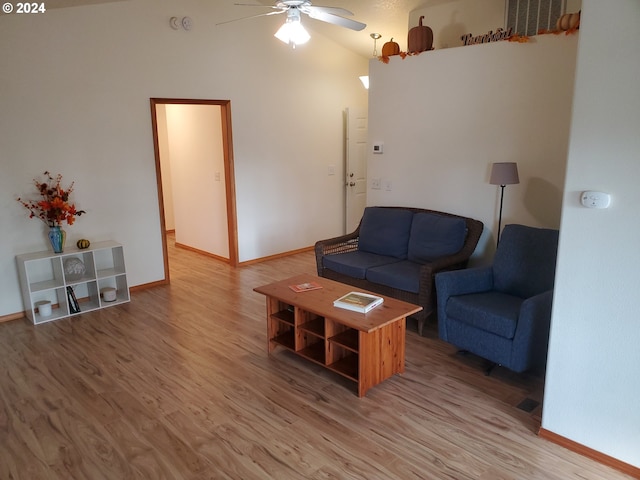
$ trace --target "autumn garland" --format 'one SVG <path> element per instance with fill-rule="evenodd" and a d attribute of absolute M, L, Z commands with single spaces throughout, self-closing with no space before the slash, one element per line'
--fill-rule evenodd
<path fill-rule="evenodd" d="M 77 210 L 74 204 L 69 203 L 70 194 L 73 192 L 74 184 L 73 181 L 67 189 L 61 187 L 62 175 L 58 174 L 54 177 L 47 171 L 45 171 L 46 181 L 42 182 L 34 179 L 34 184 L 41 198 L 40 200 L 24 200 L 18 196 L 17 201 L 30 211 L 29 218 L 37 218 L 50 227 L 60 227 L 65 220 L 68 225 L 72 225 L 75 221 L 75 217 L 87 213 L 83 210 Z"/>
<path fill-rule="evenodd" d="M 578 31 L 579 27 L 576 27 L 571 29 L 565 30 L 542 30 L 538 32 L 538 35 L 549 34 L 559 35 L 563 33 L 566 35 L 574 34 Z M 511 42 L 524 43 L 528 43 L 530 40 L 530 36 L 514 34 L 504 40 Z M 414 56 L 419 54 L 422 52 L 401 52 L 397 55 L 404 59 L 408 56 Z M 389 64 L 390 56 L 379 56 L 378 60 L 386 64 Z"/>

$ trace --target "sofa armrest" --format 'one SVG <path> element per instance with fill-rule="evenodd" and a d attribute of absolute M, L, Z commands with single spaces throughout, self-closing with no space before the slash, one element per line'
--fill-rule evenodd
<path fill-rule="evenodd" d="M 491 266 L 451 271 L 445 271 L 436 274 L 435 279 L 436 285 L 437 307 L 438 331 L 439 336 L 443 341 L 448 341 L 446 308 L 447 300 L 452 296 L 488 291 L 493 288 L 493 270 Z"/>
<path fill-rule="evenodd" d="M 527 299 L 522 304 L 512 346 L 512 361 L 514 371 L 522 371 L 532 365 L 540 366 L 544 364 L 548 347 L 548 342 L 551 316 L 553 291 L 549 290 Z"/>
<path fill-rule="evenodd" d="M 471 268 L 461 270 L 440 272 L 436 274 L 436 285 L 439 299 L 441 298 L 446 299 L 451 296 L 488 291 L 493 288 L 493 271 L 491 266 Z"/>
<path fill-rule="evenodd" d="M 317 271 L 320 277 L 323 269 L 322 258 L 326 255 L 344 253 L 358 250 L 359 228 L 352 233 L 316 242 L 314 249 L 315 252 Z"/>

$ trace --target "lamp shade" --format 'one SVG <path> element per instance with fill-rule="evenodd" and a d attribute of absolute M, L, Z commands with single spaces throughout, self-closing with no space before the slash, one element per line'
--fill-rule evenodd
<path fill-rule="evenodd" d="M 496 162 L 498 163 L 493 163 L 489 183 L 495 185 L 505 185 L 518 184 L 519 180 L 518 171 L 516 162 Z"/>

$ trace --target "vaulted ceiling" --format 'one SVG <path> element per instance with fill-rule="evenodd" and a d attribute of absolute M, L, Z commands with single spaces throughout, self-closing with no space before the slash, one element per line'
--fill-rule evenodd
<path fill-rule="evenodd" d="M 400 41 L 405 41 L 409 28 L 409 13 L 416 9 L 450 2 L 454 0 L 317 0 L 312 3 L 316 5 L 341 7 L 353 12 L 355 19 L 368 25 L 365 29 L 358 32 L 306 18 L 302 21 L 311 33 L 316 32 L 329 37 L 338 43 L 352 50 L 365 57 L 373 56 L 374 41 L 371 37 L 371 33 L 379 33 L 383 36 L 377 43 L 378 55 L 383 43 L 393 37 Z M 61 8 L 115 2 L 128 0 L 46 0 L 47 8 Z M 224 0 L 229 5 L 236 3 L 255 3 L 259 5 L 274 5 L 276 0 Z M 237 18 L 261 13 L 260 9 L 253 10 L 249 7 L 237 6 Z M 209 0 L 213 2 L 221 2 L 222 0 Z"/>

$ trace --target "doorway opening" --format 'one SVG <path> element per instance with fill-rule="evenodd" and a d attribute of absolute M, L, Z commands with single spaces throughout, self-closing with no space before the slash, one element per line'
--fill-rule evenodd
<path fill-rule="evenodd" d="M 169 283 L 169 264 L 167 244 L 167 213 L 171 215 L 170 222 L 174 226 L 173 205 L 177 205 L 175 225 L 183 225 L 185 231 L 189 231 L 187 248 L 204 253 L 224 261 L 234 267 L 238 266 L 238 249 L 235 186 L 230 100 L 214 100 L 150 98 L 158 199 L 162 237 L 165 283 Z M 168 171 L 165 160 L 170 147 L 169 137 L 182 138 L 183 149 L 179 150 L 177 166 Z M 202 198 L 188 198 L 166 205 L 165 190 L 174 190 L 172 174 L 174 170 L 179 172 L 176 183 L 185 196 L 203 194 Z M 206 120 L 198 121 L 198 114 L 206 114 Z M 171 131 L 172 125 L 181 132 Z M 179 226 L 177 234 L 181 235 Z M 199 163 L 191 164 L 192 160 Z"/>

